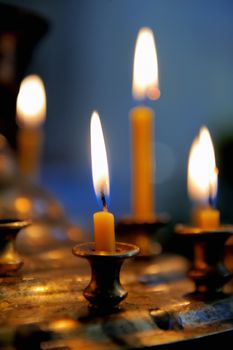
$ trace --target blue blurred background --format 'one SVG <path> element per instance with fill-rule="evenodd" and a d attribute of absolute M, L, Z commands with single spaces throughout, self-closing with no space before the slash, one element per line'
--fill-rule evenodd
<path fill-rule="evenodd" d="M 129 111 L 135 105 L 131 93 L 132 70 L 135 40 L 139 29 L 144 26 L 148 26 L 154 31 L 158 53 L 161 99 L 150 104 L 156 115 L 156 185 L 155 192 L 157 212 L 170 212 L 175 221 L 188 221 L 191 204 L 188 199 L 186 188 L 186 173 L 189 148 L 200 127 L 204 124 L 208 126 L 212 135 L 216 150 L 220 173 L 220 178 L 218 203 L 226 220 L 233 219 L 233 194 L 231 178 L 231 167 L 222 179 L 223 172 L 220 166 L 228 167 L 223 161 L 231 162 L 231 153 L 224 142 L 228 139 L 230 146 L 233 138 L 233 4 L 232 0 L 102 0 L 9 0 L 4 2 L 34 10 L 48 19 L 51 26 L 49 33 L 42 39 L 36 48 L 28 72 L 39 74 L 45 82 L 48 101 L 47 119 L 44 128 L 46 134 L 41 182 L 57 196 L 63 204 L 68 216 L 84 227 L 90 229 L 92 224 L 92 212 L 99 210 L 92 185 L 90 154 L 89 125 L 92 109 L 98 110 L 102 120 L 108 151 L 111 179 L 111 203 L 110 208 L 117 218 L 130 212 L 130 146 Z M 227 157 L 220 153 L 227 148 Z"/>

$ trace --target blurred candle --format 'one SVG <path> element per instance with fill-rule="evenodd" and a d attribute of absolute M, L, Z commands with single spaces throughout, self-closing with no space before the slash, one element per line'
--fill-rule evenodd
<path fill-rule="evenodd" d="M 197 138 L 194 141 L 191 147 L 188 165 L 188 190 L 190 198 L 196 203 L 192 213 L 192 219 L 193 225 L 202 228 L 208 228 L 206 229 L 216 228 L 220 223 L 220 212 L 214 208 L 214 204 L 217 193 L 217 183 L 218 171 L 216 167 L 214 150 L 210 134 L 206 127 L 202 127 Z"/>
<path fill-rule="evenodd" d="M 29 75 L 22 81 L 17 99 L 16 110 L 16 115 L 17 123 L 19 127 L 18 136 L 19 164 L 20 169 L 23 175 L 33 178 L 37 177 L 39 171 L 41 154 L 43 141 L 43 132 L 41 127 L 45 119 L 46 113 L 46 95 L 43 81 L 36 75 Z"/>
<path fill-rule="evenodd" d="M 141 105 L 131 110 L 130 117 L 132 145 L 132 213 L 135 219 L 139 221 L 147 221 L 154 218 L 155 214 L 154 191 L 154 165 L 155 161 L 154 156 L 154 115 L 153 110 L 145 106 Z M 148 99 L 155 100 L 160 97 L 160 91 L 158 85 L 158 67 L 156 49 L 152 31 L 148 28 L 142 28 L 139 32 L 136 42 L 134 62 L 133 73 L 133 81 L 132 90 L 134 98 L 139 101 Z"/>
<path fill-rule="evenodd" d="M 104 139 L 100 119 L 98 113 L 94 111 L 91 118 L 91 125 L 90 129 L 91 133 L 91 147 L 92 167 L 92 171 L 93 181 L 95 192 L 97 197 L 100 197 L 103 207 L 103 211 L 94 213 L 93 219 L 94 221 L 94 234 L 95 244 L 96 250 L 100 251 L 104 251 L 115 252 L 115 240 L 114 221 L 114 217 L 112 213 L 108 212 L 106 198 L 109 194 L 109 175 L 108 168 L 107 157 Z"/>

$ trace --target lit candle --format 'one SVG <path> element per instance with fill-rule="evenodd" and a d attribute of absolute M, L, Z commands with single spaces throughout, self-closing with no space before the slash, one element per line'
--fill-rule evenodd
<path fill-rule="evenodd" d="M 17 114 L 16 116 L 19 127 L 18 137 L 19 159 L 19 166 L 23 175 L 33 178 L 37 177 L 39 169 L 43 138 L 43 132 L 41 128 L 46 116 L 46 95 L 44 85 L 41 79 L 35 75 L 29 75 L 21 83 L 16 106 Z"/>
<path fill-rule="evenodd" d="M 96 196 L 101 198 L 102 203 L 103 207 L 103 211 L 94 213 L 93 219 L 94 221 L 94 234 L 95 244 L 96 250 L 101 251 L 115 252 L 115 240 L 114 221 L 114 217 L 112 213 L 108 212 L 106 200 L 106 196 L 109 195 L 109 175 L 108 168 L 107 157 L 103 133 L 99 116 L 96 111 L 92 113 L 91 121 L 91 125 L 90 129 L 91 133 L 91 148 L 92 166 L 92 170 L 93 182 Z"/>
<path fill-rule="evenodd" d="M 155 214 L 154 191 L 154 115 L 153 110 L 145 106 L 141 105 L 132 109 L 130 115 L 132 146 L 132 210 L 134 218 L 139 221 L 149 221 L 154 218 Z M 148 28 L 143 28 L 139 31 L 136 43 L 133 72 L 133 84 L 132 88 L 135 99 L 141 101 L 147 98 L 154 100 L 160 98 L 160 91 L 158 85 L 158 67 L 156 49 L 152 31 Z"/>
<path fill-rule="evenodd" d="M 191 147 L 188 165 L 188 190 L 190 198 L 196 203 L 192 215 L 192 219 L 193 225 L 205 229 L 209 229 L 218 227 L 220 223 L 220 212 L 213 207 L 217 192 L 217 183 L 218 171 L 216 167 L 214 150 L 209 131 L 206 127 L 202 127 L 198 136 L 194 141 Z"/>

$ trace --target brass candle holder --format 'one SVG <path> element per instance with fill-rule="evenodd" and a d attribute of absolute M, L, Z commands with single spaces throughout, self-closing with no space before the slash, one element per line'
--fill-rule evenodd
<path fill-rule="evenodd" d="M 0 275 L 5 275 L 9 273 L 17 271 L 23 264 L 23 262 L 17 252 L 16 247 L 16 238 L 19 232 L 22 228 L 26 227 L 31 223 L 28 221 L 22 221 L 15 219 L 2 219 L 0 222 Z"/>
<path fill-rule="evenodd" d="M 101 310 L 105 310 L 114 309 L 121 301 L 125 299 L 128 293 L 123 287 L 120 282 L 120 273 L 121 267 L 125 259 L 133 257 L 138 254 L 139 248 L 134 245 L 124 243 L 116 242 L 116 251 L 111 253 L 106 251 L 95 251 L 95 242 L 88 242 L 76 245 L 73 249 L 73 254 L 81 258 L 87 259 L 91 267 L 91 280 L 88 286 L 84 289 L 83 296 L 90 302 L 89 307 Z"/>
<path fill-rule="evenodd" d="M 187 274 L 188 276 L 195 284 L 196 289 L 194 294 L 204 297 L 211 297 L 221 293 L 223 286 L 232 278 L 232 272 L 229 271 L 224 264 L 224 246 L 226 241 L 233 233 L 233 226 L 229 225 L 221 225 L 215 229 L 205 229 L 182 225 L 177 225 L 175 229 L 175 233 L 183 237 L 183 241 L 192 245 L 191 267 Z"/>
<path fill-rule="evenodd" d="M 156 216 L 150 220 L 146 221 L 138 221 L 131 217 L 126 217 L 118 221 L 116 228 L 116 233 L 119 239 L 131 244 L 134 244 L 140 248 L 139 257 L 144 258 L 150 258 L 155 256 L 161 253 L 162 249 L 161 245 L 157 239 L 156 241 L 156 236 L 159 230 L 168 224 L 169 220 L 169 216 L 165 214 L 163 215 Z"/>

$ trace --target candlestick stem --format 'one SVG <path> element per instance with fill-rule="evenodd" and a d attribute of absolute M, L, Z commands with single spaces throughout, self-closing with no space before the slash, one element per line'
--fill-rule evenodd
<path fill-rule="evenodd" d="M 120 282 L 120 273 L 121 267 L 125 259 L 132 257 L 139 253 L 139 248 L 134 245 L 123 243 L 116 243 L 116 251 L 111 253 L 112 252 L 95 251 L 95 242 L 90 242 L 88 243 L 82 243 L 73 248 L 73 254 L 79 257 L 85 258 L 89 261 L 91 268 L 91 280 L 88 286 L 84 290 L 83 295 L 89 302 L 90 308 L 110 310 L 116 307 L 121 301 L 125 299 L 128 293 L 123 287 Z"/>

